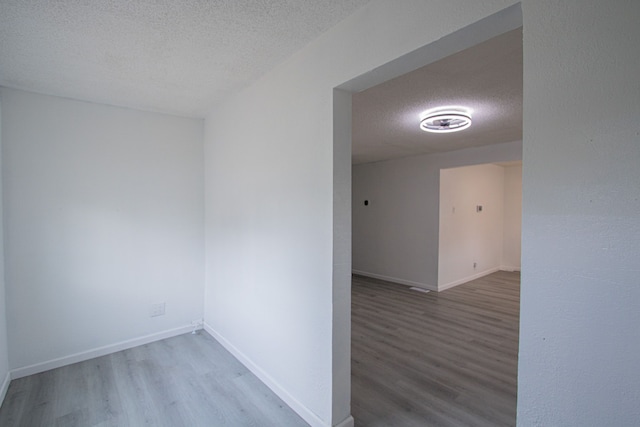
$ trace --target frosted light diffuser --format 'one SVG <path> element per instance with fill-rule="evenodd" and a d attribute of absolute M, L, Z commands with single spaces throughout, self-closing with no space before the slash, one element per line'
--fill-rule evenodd
<path fill-rule="evenodd" d="M 420 115 L 420 127 L 423 131 L 438 133 L 446 133 L 459 131 L 469 128 L 472 122 L 470 109 L 462 107 L 438 107 L 438 108 L 427 110 Z"/>

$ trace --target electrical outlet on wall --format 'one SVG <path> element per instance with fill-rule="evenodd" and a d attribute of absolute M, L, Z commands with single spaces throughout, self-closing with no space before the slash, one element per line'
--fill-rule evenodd
<path fill-rule="evenodd" d="M 150 317 L 154 317 L 164 315 L 165 313 L 165 302 L 161 302 L 159 303 L 155 303 L 151 305 L 150 316 Z"/>

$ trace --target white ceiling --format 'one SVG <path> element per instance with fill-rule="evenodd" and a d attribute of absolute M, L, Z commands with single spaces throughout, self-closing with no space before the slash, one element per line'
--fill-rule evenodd
<path fill-rule="evenodd" d="M 0 0 L 0 86 L 88 101 L 193 117 L 203 117 L 216 103 L 255 80 L 370 0 L 164 0 L 70 0 L 48 1 Z M 353 95 L 353 163 L 362 163 L 518 140 L 522 133 L 522 30 L 514 30 L 367 90 Z M 418 130 L 418 116 L 423 110 L 440 105 L 463 105 L 474 109 L 472 128 L 461 132 L 435 135 Z"/>
<path fill-rule="evenodd" d="M 212 105 L 256 79 L 370 0 L 56 0 L 0 0 L 0 86 L 26 90 L 76 99 L 202 118 Z"/>
<path fill-rule="evenodd" d="M 522 140 L 522 30 L 516 29 L 409 73 L 353 95 L 353 127 L 352 131 L 353 147 L 353 163 L 365 163 L 429 153 L 451 151 L 466 148 Z M 440 134 L 427 133 L 419 129 L 419 116 L 421 112 L 434 107 L 453 105 L 465 106 L 473 110 L 471 127 L 459 132 Z"/>

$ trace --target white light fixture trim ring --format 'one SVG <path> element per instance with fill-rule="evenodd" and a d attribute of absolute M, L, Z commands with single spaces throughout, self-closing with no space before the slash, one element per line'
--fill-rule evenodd
<path fill-rule="evenodd" d="M 457 132 L 468 128 L 472 124 L 471 115 L 469 109 L 461 107 L 439 107 L 439 108 L 428 110 L 421 114 L 420 128 L 426 132 L 442 133 Z"/>

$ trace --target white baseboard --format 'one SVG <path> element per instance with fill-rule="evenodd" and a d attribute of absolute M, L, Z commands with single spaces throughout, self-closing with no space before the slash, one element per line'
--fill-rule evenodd
<path fill-rule="evenodd" d="M 438 291 L 438 287 L 423 283 L 387 276 L 367 272 L 358 270 L 352 270 L 352 274 L 355 274 L 396 283 L 409 286 L 413 286 L 433 291 Z"/>
<path fill-rule="evenodd" d="M 3 402 L 11 380 L 19 378 L 102 356 L 175 336 L 194 331 L 192 324 L 181 327 L 105 346 L 36 364 L 11 370 L 7 374 L 0 389 L 0 404 Z M 299 402 L 266 373 L 235 347 L 206 323 L 204 323 L 204 330 L 219 342 L 298 414 L 313 427 L 330 427 L 314 413 Z M 354 427 L 353 417 L 349 416 L 335 427 Z"/>
<path fill-rule="evenodd" d="M 354 427 L 354 419 L 350 414 L 346 419 L 339 423 L 334 426 L 335 427 Z"/>
<path fill-rule="evenodd" d="M 66 356 L 48 361 L 14 369 L 10 371 L 10 375 L 11 379 L 15 379 L 57 368 L 79 362 L 102 356 L 138 346 L 190 332 L 194 329 L 192 325 L 187 325 L 181 327 L 124 341 L 117 343 Z"/>
<path fill-rule="evenodd" d="M 4 401 L 4 399 L 8 390 L 10 382 L 11 382 L 11 375 L 10 371 L 5 375 L 5 379 L 0 387 L 0 406 Z"/>
<path fill-rule="evenodd" d="M 438 286 L 438 291 L 443 291 L 459 285 L 488 275 L 501 270 L 499 269 L 501 268 L 495 267 L 467 277 L 451 282 Z"/>
<path fill-rule="evenodd" d="M 500 266 L 500 270 L 502 271 L 513 272 L 519 272 L 521 271 L 521 267 L 519 266 Z"/>
<path fill-rule="evenodd" d="M 273 378 L 220 334 L 205 322 L 204 326 L 204 330 L 208 333 L 215 339 L 266 385 L 292 409 L 313 427 L 330 427 L 322 420 L 316 414 L 301 403 L 276 382 Z M 347 423 L 345 427 L 349 426 Z"/>

